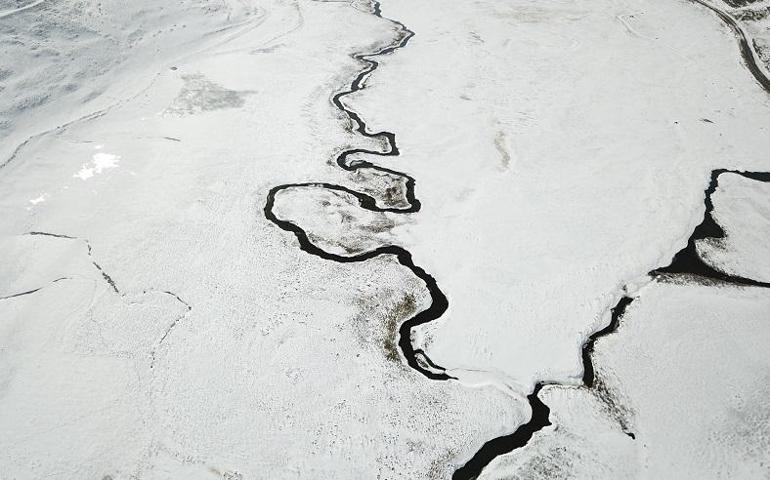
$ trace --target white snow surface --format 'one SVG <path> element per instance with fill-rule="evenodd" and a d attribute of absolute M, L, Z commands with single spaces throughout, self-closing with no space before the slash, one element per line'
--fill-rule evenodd
<path fill-rule="evenodd" d="M 87 180 L 95 175 L 101 174 L 103 170 L 117 167 L 121 156 L 100 152 L 93 155 L 92 162 L 89 164 L 84 164 L 78 172 L 73 175 L 73 177 L 83 180 Z"/>
<path fill-rule="evenodd" d="M 440 320 L 414 330 L 413 343 L 460 381 L 431 381 L 408 367 L 396 345 L 398 326 L 430 302 L 425 286 L 390 255 L 344 265 L 301 252 L 295 237 L 264 218 L 268 189 L 283 183 L 328 182 L 368 193 L 384 204 L 393 179 L 370 171 L 345 172 L 332 161 L 345 148 L 383 149 L 381 142 L 351 132 L 348 118 L 329 102 L 363 67 L 349 55 L 377 50 L 397 40 L 397 25 L 372 15 L 367 2 L 258 0 L 0 1 L 0 219 L 0 466 L 0 478 L 222 479 L 447 479 L 488 440 L 514 431 L 530 417 L 525 398 L 536 382 L 556 382 L 540 394 L 551 407 L 553 425 L 536 434 L 529 446 L 493 461 L 483 478 L 725 478 L 731 471 L 752 479 L 767 467 L 767 306 L 765 290 L 648 283 L 647 272 L 668 264 L 704 216 L 703 194 L 713 168 L 770 172 L 770 98 L 745 68 L 733 33 L 709 10 L 692 2 L 661 0 L 520 0 L 463 2 L 383 0 L 383 16 L 396 19 L 416 33 L 407 46 L 383 57 L 363 90 L 342 100 L 365 119 L 370 131 L 394 131 L 401 156 L 363 158 L 413 176 L 422 210 L 413 214 L 362 211 L 351 196 L 313 186 L 281 192 L 274 213 L 301 226 L 314 244 L 336 255 L 353 255 L 384 245 L 403 245 L 449 297 L 450 309 Z M 728 233 L 721 250 L 700 249 L 718 268 L 766 281 L 767 188 L 725 175 L 714 198 L 716 219 Z M 615 412 L 581 384 L 583 342 L 609 322 L 609 311 L 623 294 L 638 296 L 617 334 L 597 342 L 596 373 L 619 401 Z M 636 442 L 621 432 L 620 418 L 638 434 Z"/>

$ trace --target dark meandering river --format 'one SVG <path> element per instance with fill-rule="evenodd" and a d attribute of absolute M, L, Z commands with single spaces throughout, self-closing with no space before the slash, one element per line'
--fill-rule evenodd
<path fill-rule="evenodd" d="M 454 379 L 441 367 L 432 362 L 422 350 L 413 348 L 410 334 L 415 326 L 439 319 L 448 308 L 448 300 L 439 287 L 435 278 L 414 262 L 411 253 L 400 246 L 385 245 L 363 253 L 347 256 L 328 252 L 312 243 L 306 231 L 296 224 L 278 217 L 273 211 L 277 194 L 288 189 L 315 187 L 348 194 L 357 200 L 361 208 L 374 212 L 407 213 L 419 212 L 421 205 L 415 194 L 415 179 L 405 173 L 380 166 L 364 160 L 350 160 L 354 155 L 363 154 L 386 157 L 399 155 L 395 134 L 387 131 L 370 132 L 362 118 L 355 112 L 345 106 L 342 100 L 345 96 L 364 89 L 369 75 L 379 67 L 376 57 L 390 54 L 406 46 L 415 33 L 398 21 L 387 19 L 397 25 L 398 37 L 392 44 L 374 52 L 352 55 L 363 67 L 348 88 L 335 94 L 332 103 L 349 117 L 353 129 L 363 136 L 384 141 L 388 147 L 384 152 L 357 148 L 345 150 L 336 157 L 336 164 L 345 171 L 365 169 L 384 173 L 404 181 L 405 189 L 406 207 L 380 207 L 374 197 L 340 185 L 321 182 L 289 183 L 276 186 L 269 191 L 264 209 L 265 217 L 280 228 L 295 235 L 303 251 L 324 259 L 341 263 L 362 262 L 381 255 L 390 255 L 424 282 L 430 294 L 430 306 L 403 322 L 399 330 L 399 347 L 409 366 L 429 379 L 445 381 Z M 719 169 L 713 171 L 704 195 L 706 209 L 703 220 L 694 230 L 688 241 L 687 246 L 675 255 L 670 265 L 657 268 L 648 274 L 655 279 L 681 275 L 694 276 L 720 282 L 743 286 L 770 287 L 770 284 L 721 272 L 706 264 L 697 254 L 695 243 L 699 239 L 724 237 L 724 232 L 712 217 L 713 205 L 711 197 L 717 187 L 719 176 L 726 173 L 738 174 L 756 181 L 770 182 L 770 172 L 753 172 Z M 527 397 L 532 413 L 529 421 L 519 426 L 513 433 L 487 441 L 468 462 L 453 473 L 453 480 L 470 480 L 478 477 L 481 472 L 494 458 L 525 446 L 536 432 L 551 424 L 549 407 L 541 401 L 538 395 L 546 383 L 538 383 Z M 581 348 L 584 369 L 583 382 L 585 388 L 594 388 L 596 376 L 591 357 L 597 340 L 617 331 L 626 308 L 635 300 L 631 297 L 623 295 L 611 311 L 610 324 L 589 336 Z M 690 0 L 711 10 L 733 30 L 738 41 L 743 62 L 756 80 L 766 91 L 770 92 L 770 81 L 757 62 L 747 36 L 737 22 L 727 13 L 701 0 Z M 375 16 L 383 18 L 380 3 L 374 0 L 371 11 Z M 635 438 L 634 433 L 622 428 L 630 438 Z"/>

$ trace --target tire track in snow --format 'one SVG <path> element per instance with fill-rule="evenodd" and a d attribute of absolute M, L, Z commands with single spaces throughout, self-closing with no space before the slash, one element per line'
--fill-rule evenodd
<path fill-rule="evenodd" d="M 691 2 L 702 6 L 714 12 L 734 33 L 739 43 L 740 53 L 745 65 L 757 81 L 766 91 L 770 92 L 770 79 L 762 66 L 757 61 L 757 55 L 752 45 L 749 41 L 749 37 L 740 25 L 738 21 L 725 11 L 718 8 L 712 5 L 706 0 L 690 0 Z"/>

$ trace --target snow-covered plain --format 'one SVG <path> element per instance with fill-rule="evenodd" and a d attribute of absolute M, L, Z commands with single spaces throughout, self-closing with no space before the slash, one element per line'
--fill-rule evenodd
<path fill-rule="evenodd" d="M 329 94 L 354 76 L 359 67 L 348 54 L 392 41 L 392 25 L 346 3 L 253 3 L 254 20 L 239 26 L 234 15 L 218 35 L 188 27 L 190 45 L 164 62 L 154 75 L 125 77 L 120 67 L 103 75 L 128 83 L 144 93 L 117 104 L 97 119 L 73 123 L 50 134 L 33 137 L 0 172 L 0 214 L 2 221 L 0 372 L 0 478 L 370 478 L 447 477 L 457 456 L 470 456 L 479 443 L 524 421 L 525 408 L 496 389 L 470 390 L 458 384 L 429 382 L 401 363 L 392 344 L 394 330 L 414 310 L 423 307 L 425 291 L 408 272 L 388 257 L 349 267 L 316 259 L 296 249 L 294 242 L 262 216 L 267 188 L 282 181 L 334 175 L 325 160 L 344 143 L 368 144 L 346 132 L 342 114 L 328 102 Z M 125 31 L 145 23 L 126 15 L 108 17 Z M 98 153 L 120 159 L 109 168 L 95 162 Z M 188 5 L 191 25 L 206 4 Z M 48 15 L 32 7 L 12 17 L 22 23 L 21 15 Z M 67 112 L 70 99 L 63 97 L 57 107 Z M 22 58 L 10 57 L 22 73 Z M 111 5 L 119 14 L 122 1 Z M 44 194 L 46 201 L 29 204 Z"/>
<path fill-rule="evenodd" d="M 602 327 L 625 285 L 668 263 L 703 217 L 703 194 L 713 168 L 768 170 L 770 99 L 742 65 L 733 34 L 707 9 L 684 2 L 593 2 L 589 5 L 566 0 L 562 2 L 477 2 L 454 6 L 445 19 L 438 4 L 389 1 L 388 13 L 419 33 L 407 47 L 385 61 L 353 108 L 370 113 L 373 131 L 394 124 L 402 155 L 391 163 L 418 179 L 417 191 L 424 206 L 415 224 L 403 227 L 403 241 L 427 269 L 436 275 L 450 300 L 450 311 L 442 320 L 426 325 L 425 340 L 430 357 L 443 367 L 491 372 L 497 380 L 529 390 L 535 380 L 578 381 L 582 373 L 580 347 L 587 334 Z M 453 51 L 453 61 L 447 62 L 441 51 Z M 419 57 L 422 68 L 410 67 Z"/>
<path fill-rule="evenodd" d="M 0 125 L 0 251 L 0 478 L 383 478 L 448 478 L 489 440 L 515 431 L 531 417 L 526 397 L 539 382 L 554 425 L 537 432 L 527 446 L 492 461 L 482 478 L 755 478 L 767 472 L 767 339 L 770 329 L 766 289 L 725 286 L 675 274 L 653 281 L 647 272 L 668 265 L 704 217 L 704 194 L 714 169 L 770 172 L 770 97 L 747 69 L 733 33 L 713 11 L 696 2 L 661 0 L 520 0 L 463 2 L 387 0 L 380 6 L 368 2 L 244 0 L 158 2 L 0 1 L 0 26 L 4 31 Z M 724 239 L 697 241 L 698 253 L 717 270 L 767 283 L 768 185 L 726 172 L 711 199 Z M 449 309 L 440 319 L 416 328 L 411 342 L 454 379 L 436 382 L 410 368 L 397 344 L 399 326 L 431 303 L 425 284 L 390 253 L 350 264 L 324 260 L 300 250 L 298 240 L 265 217 L 269 189 L 286 184 L 309 184 L 278 192 L 271 213 L 305 231 L 310 243 L 333 256 L 352 257 L 389 245 L 406 248 L 449 298 Z M 364 168 L 346 172 L 333 161 L 345 149 L 388 150 L 383 137 L 358 135 L 331 96 L 348 88 L 364 65 L 350 56 L 403 43 L 405 28 L 386 19 L 394 18 L 415 34 L 403 47 L 376 58 L 380 66 L 342 104 L 365 119 L 369 132 L 394 132 L 400 156 L 355 155 L 415 179 L 420 212 L 410 213 L 403 176 Z M 583 347 L 589 336 L 609 324 L 611 308 L 625 295 L 634 298 L 617 333 L 595 343 L 595 388 L 583 388 Z M 740 18 L 761 61 L 764 17 Z M 394 211 L 363 209 L 354 195 L 312 182 L 324 182 L 367 194 Z M 709 3 L 739 18 L 736 8 Z"/>
<path fill-rule="evenodd" d="M 767 479 L 770 463 L 770 357 L 766 352 L 770 339 L 770 298 L 766 289 L 655 283 L 645 288 L 628 310 L 617 333 L 597 343 L 595 358 L 598 374 L 603 380 L 599 397 L 584 388 L 546 387 L 540 398 L 553 408 L 552 419 L 557 427 L 549 427 L 524 448 L 494 461 L 482 474 L 484 480 L 503 479 L 590 478 L 595 479 L 652 478 Z M 634 432 L 635 441 L 622 433 L 621 423 Z"/>

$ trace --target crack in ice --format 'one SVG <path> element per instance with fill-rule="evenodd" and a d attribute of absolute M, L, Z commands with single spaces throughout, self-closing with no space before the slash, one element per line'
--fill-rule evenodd
<path fill-rule="evenodd" d="M 53 238 L 80 241 L 86 245 L 88 257 L 103 279 L 114 293 L 118 294 L 121 298 L 125 298 L 126 294 L 120 290 L 114 280 L 94 258 L 91 242 L 85 238 L 55 233 L 40 231 L 31 231 L 24 234 L 30 236 L 43 236 Z M 169 290 L 159 290 L 151 289 L 142 291 L 143 295 L 150 293 L 158 293 L 170 296 L 177 302 L 184 306 L 184 313 L 176 317 L 165 330 L 156 345 L 150 353 L 151 361 L 151 368 L 154 367 L 156 352 L 165 341 L 174 328 L 177 326 L 180 321 L 187 317 L 192 308 L 190 304 L 184 300 L 177 294 Z M 18 293 L 0 297 L 0 301 L 27 295 L 33 294 L 57 282 L 64 280 L 72 279 L 72 277 L 60 277 L 45 286 Z"/>

